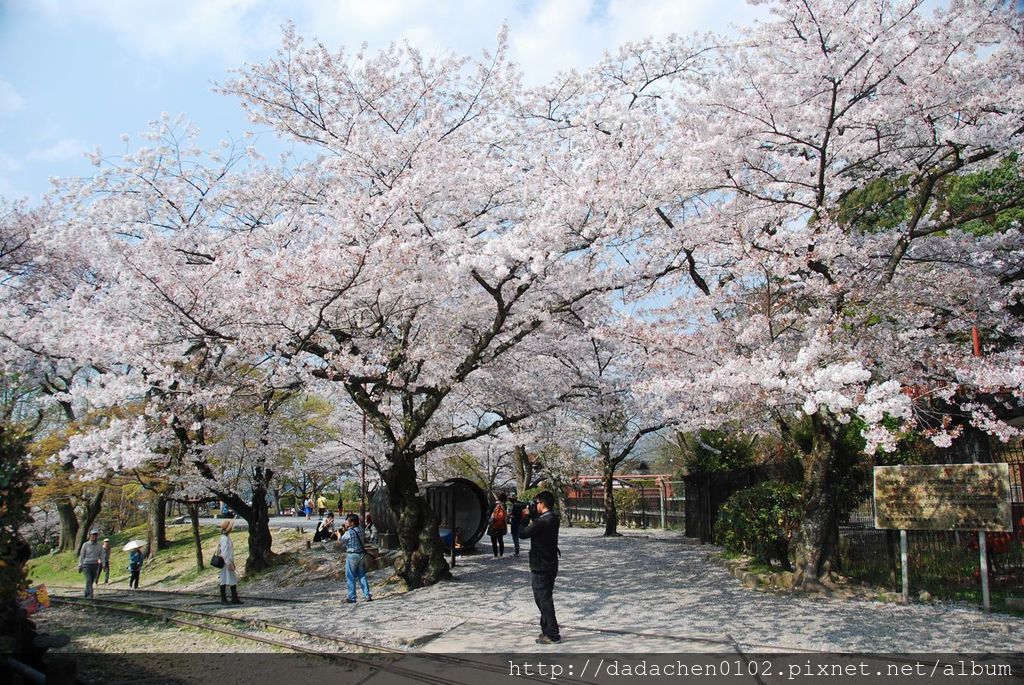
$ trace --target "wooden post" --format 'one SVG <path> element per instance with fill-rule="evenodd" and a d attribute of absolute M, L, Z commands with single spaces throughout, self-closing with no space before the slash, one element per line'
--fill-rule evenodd
<path fill-rule="evenodd" d="M 980 573 L 984 610 L 989 613 L 991 609 L 989 582 L 989 574 L 987 554 L 987 541 L 985 531 L 978 531 L 978 540 L 980 555 Z"/>
<path fill-rule="evenodd" d="M 659 502 L 661 526 L 662 530 L 667 529 L 666 512 L 665 482 L 661 480 L 659 490 L 659 496 L 660 504 Z"/>
<path fill-rule="evenodd" d="M 902 571 L 902 600 L 904 604 L 909 604 L 909 580 L 908 557 L 908 539 L 906 530 L 900 530 L 901 563 Z"/>

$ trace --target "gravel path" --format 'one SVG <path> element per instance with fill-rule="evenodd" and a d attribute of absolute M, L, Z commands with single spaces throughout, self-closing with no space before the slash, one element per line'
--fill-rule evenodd
<path fill-rule="evenodd" d="M 594 529 L 562 529 L 561 569 L 554 596 L 564 639 L 558 650 L 582 652 L 726 651 L 737 647 L 745 651 L 800 650 L 858 652 L 1018 652 L 1024 650 L 1024 619 L 998 614 L 987 615 L 975 608 L 955 603 L 904 606 L 876 601 L 768 594 L 746 589 L 719 564 L 708 558 L 716 548 L 691 544 L 676 533 L 627 534 L 620 539 L 607 539 Z M 462 558 L 455 571 L 457 580 L 403 595 L 380 586 L 386 571 L 373 572 L 375 602 L 345 605 L 344 579 L 324 583 L 313 580 L 298 594 L 317 601 L 283 610 L 253 607 L 245 611 L 316 630 L 438 652 L 459 652 L 536 649 L 537 613 L 530 589 L 526 549 L 521 556 L 495 560 L 489 553 Z M 657 634 L 658 638 L 590 631 L 582 628 Z"/>
<path fill-rule="evenodd" d="M 975 607 L 954 603 L 903 605 L 873 601 L 763 593 L 746 589 L 710 556 L 717 548 L 692 544 L 678 534 L 656 531 L 609 540 L 593 529 L 562 529 L 561 569 L 554 596 L 564 639 L 557 652 L 758 652 L 800 650 L 839 652 L 1024 652 L 1024 619 L 998 614 L 987 615 Z M 346 605 L 342 556 L 335 549 L 320 547 L 301 551 L 296 562 L 241 587 L 242 597 L 261 595 L 307 599 L 305 604 L 247 605 L 225 608 L 213 603 L 202 609 L 262 618 L 270 621 L 396 647 L 438 652 L 556 651 L 536 644 L 538 614 L 532 598 L 525 541 L 522 556 L 497 559 L 483 553 L 461 558 L 455 572 L 456 580 L 410 593 L 399 593 L 388 569 L 370 573 L 375 601 Z M 158 640 L 151 634 L 142 639 L 164 651 L 197 652 L 208 647 L 195 637 L 171 631 Z M 58 614 L 47 617 L 47 629 L 57 633 Z M 105 640 L 87 640 L 88 647 L 103 650 Z M 205 589 L 216 590 L 211 575 Z"/>

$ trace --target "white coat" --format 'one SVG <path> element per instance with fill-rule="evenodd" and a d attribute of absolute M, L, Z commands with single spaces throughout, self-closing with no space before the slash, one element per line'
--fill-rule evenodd
<path fill-rule="evenodd" d="M 224 567 L 220 570 L 220 584 L 229 586 L 238 584 L 237 573 L 229 568 L 235 564 L 232 539 L 227 535 L 222 533 L 219 544 L 219 553 L 223 558 L 225 563 Z"/>

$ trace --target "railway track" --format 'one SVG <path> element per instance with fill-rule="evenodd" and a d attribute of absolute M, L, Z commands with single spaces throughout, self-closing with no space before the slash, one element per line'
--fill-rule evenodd
<path fill-rule="evenodd" d="M 372 676 L 378 673 L 398 675 L 414 681 L 439 685 L 463 682 L 474 684 L 483 681 L 484 676 L 497 673 L 507 676 L 508 670 L 492 664 L 453 656 L 417 653 L 362 641 L 283 625 L 257 618 L 231 616 L 221 613 L 217 614 L 181 607 L 141 603 L 132 599 L 88 598 L 50 595 L 52 603 L 118 613 L 144 619 L 172 623 L 272 646 L 286 651 L 369 669 Z M 394 663 L 383 663 L 378 659 L 368 658 L 360 654 L 390 655 L 399 658 L 408 656 L 466 669 L 465 680 L 454 680 L 446 675 L 437 675 Z M 270 632 L 291 635 L 308 642 L 303 644 L 268 636 Z M 335 647 L 335 652 L 310 645 L 308 643 L 324 643 Z M 524 679 L 550 683 L 547 679 L 529 677 Z M 358 652 L 338 652 L 338 648 L 362 650 Z M 584 684 L 589 681 L 577 680 Z"/>
<path fill-rule="evenodd" d="M 172 598 L 189 597 L 202 598 L 219 601 L 219 594 L 171 590 L 109 588 L 102 586 L 94 586 L 94 593 L 105 595 L 126 596 L 164 596 Z M 272 603 L 305 604 L 311 600 L 275 597 L 256 596 L 246 595 L 244 598 L 246 602 L 253 601 Z M 78 586 L 47 585 L 49 589 L 71 592 L 81 592 L 82 588 Z"/>

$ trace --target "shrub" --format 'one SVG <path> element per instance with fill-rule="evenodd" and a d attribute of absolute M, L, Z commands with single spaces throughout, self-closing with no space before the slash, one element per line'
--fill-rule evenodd
<path fill-rule="evenodd" d="M 613 490 L 613 497 L 619 521 L 628 524 L 629 517 L 640 507 L 641 498 L 639 490 L 633 487 L 621 487 Z"/>
<path fill-rule="evenodd" d="M 730 551 L 752 555 L 760 562 L 769 564 L 776 560 L 787 570 L 791 569 L 789 558 L 789 544 L 800 520 L 801 510 L 800 484 L 767 481 L 735 493 L 721 507 L 715 527 L 715 542 Z"/>

